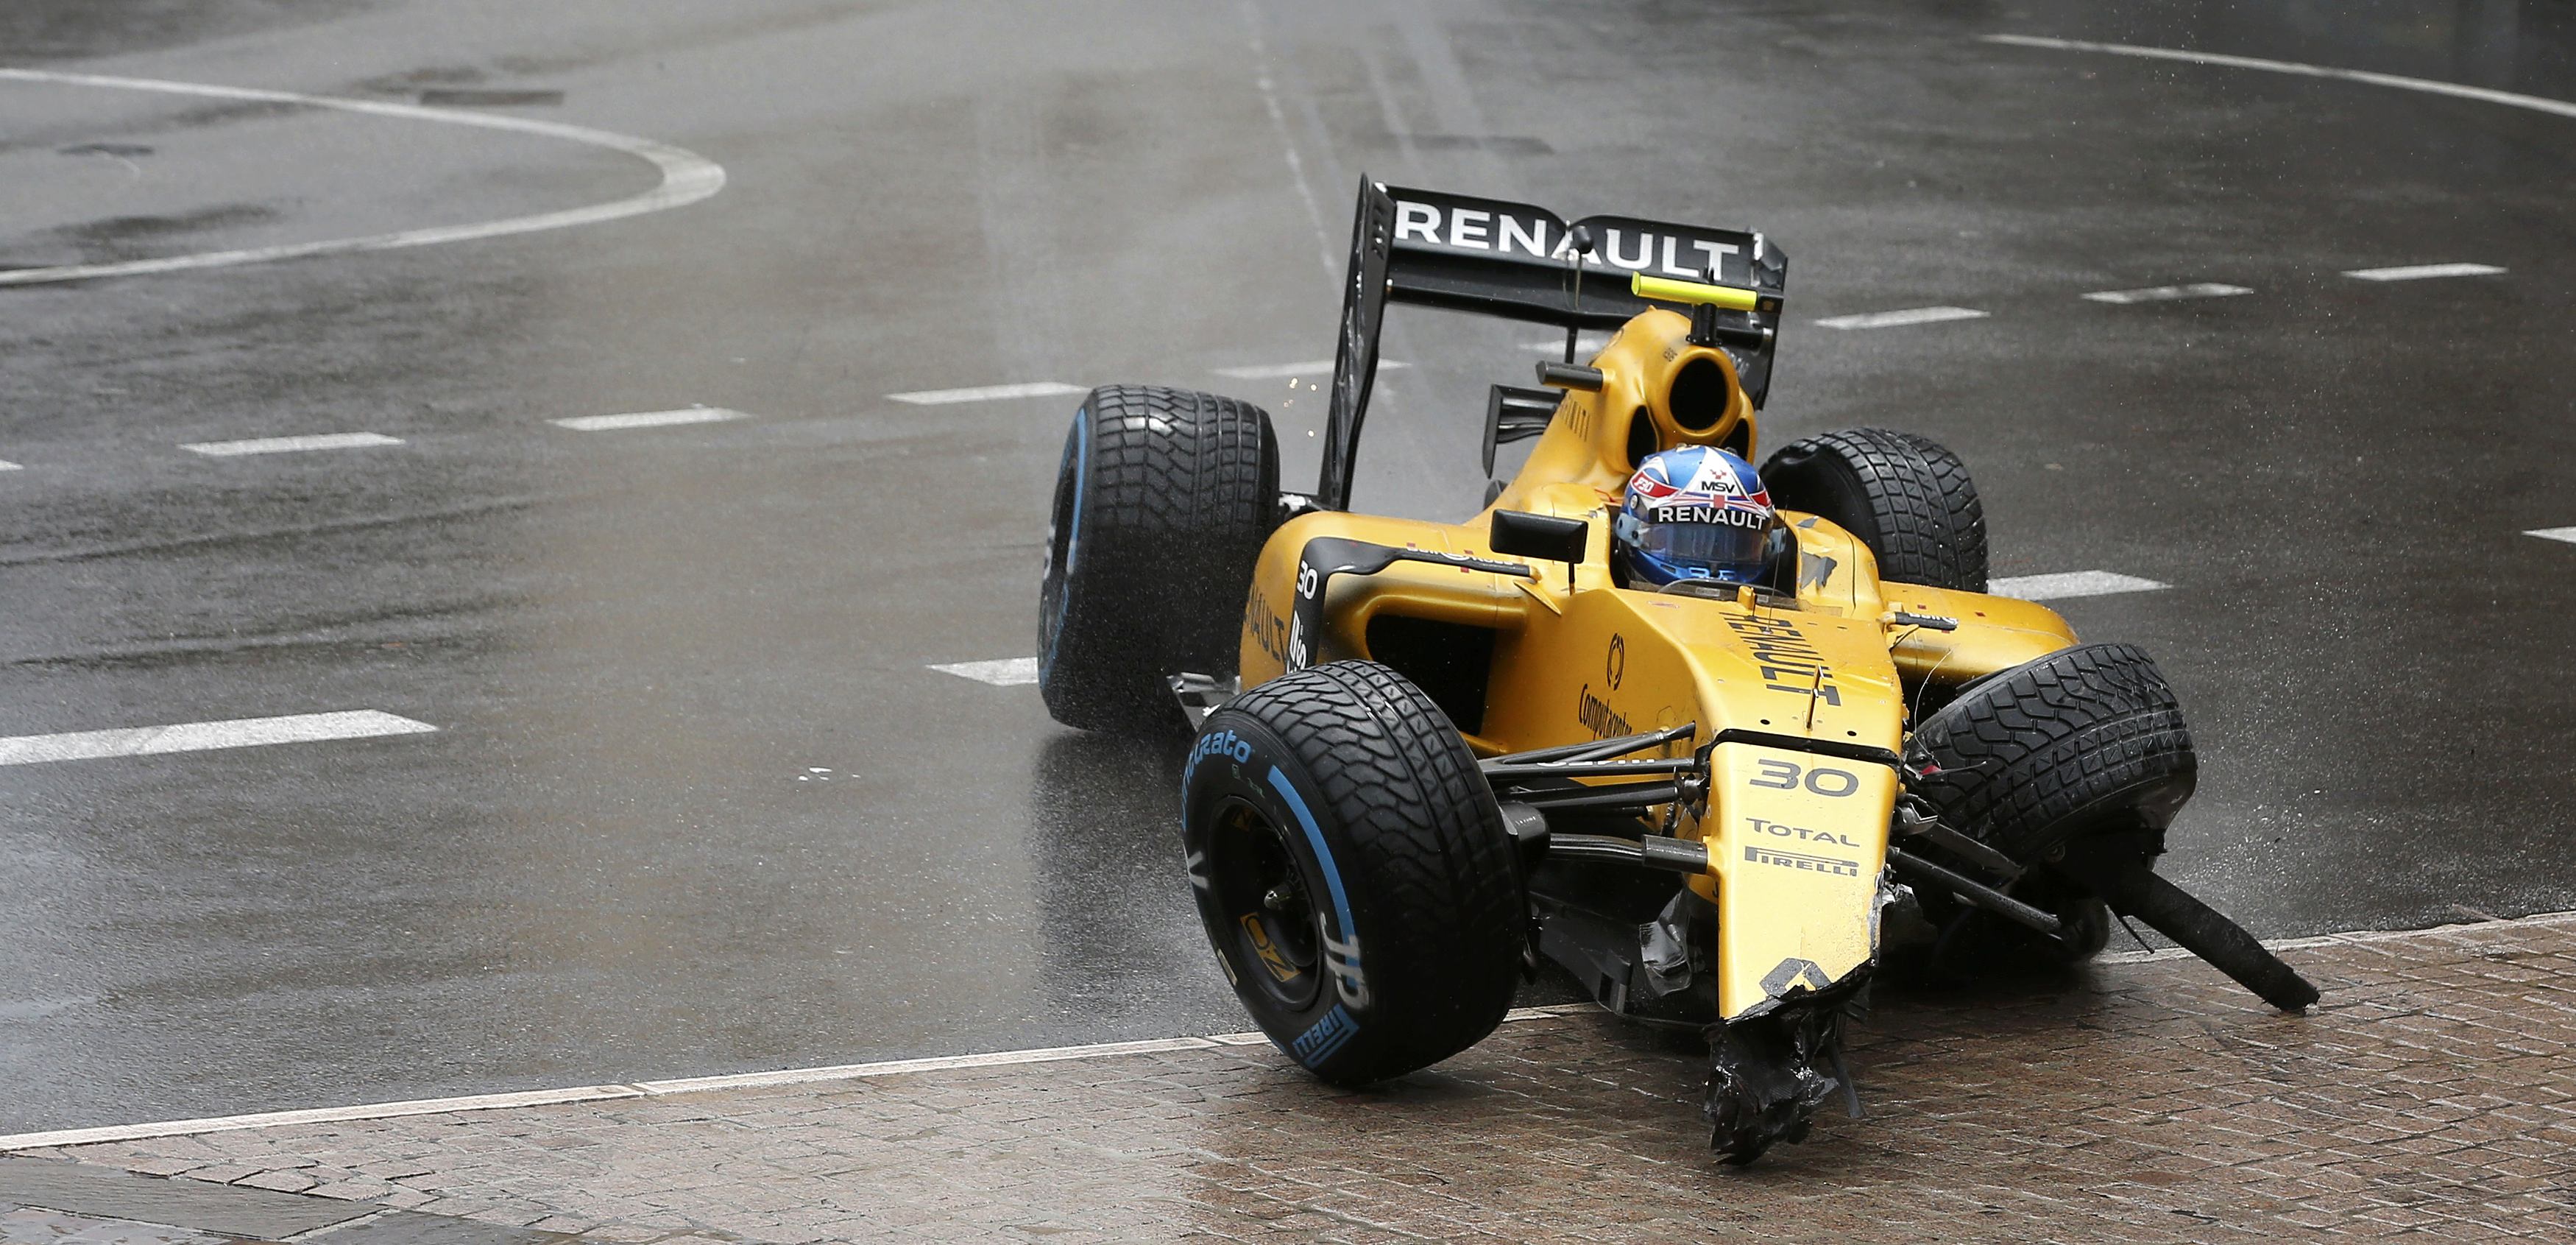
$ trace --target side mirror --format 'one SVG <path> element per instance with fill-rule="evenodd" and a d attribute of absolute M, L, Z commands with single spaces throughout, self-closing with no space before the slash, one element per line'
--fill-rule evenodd
<path fill-rule="evenodd" d="M 1488 542 L 1495 553 L 1565 563 L 1568 568 L 1570 589 L 1573 577 L 1573 568 L 1584 560 L 1588 547 L 1589 525 L 1585 520 L 1562 518 L 1518 511 L 1496 510 L 1493 515 Z"/>

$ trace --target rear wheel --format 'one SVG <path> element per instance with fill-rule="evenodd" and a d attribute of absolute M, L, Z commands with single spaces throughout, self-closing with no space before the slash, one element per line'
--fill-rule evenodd
<path fill-rule="evenodd" d="M 1039 684 L 1050 714 L 1067 725 L 1097 729 L 1148 729 L 1182 722 L 1163 678 L 1185 670 L 1226 678 L 1235 671 L 1244 604 L 1254 564 L 1278 516 L 1278 454 L 1268 416 L 1260 408 L 1222 396 L 1154 387 L 1114 386 L 1093 390 L 1078 410 L 1066 446 L 1053 501 L 1040 603 Z"/>
<path fill-rule="evenodd" d="M 1523 964 L 1527 906 L 1513 848 L 1490 790 L 1455 727 L 1422 691 L 1381 664 L 1344 661 L 1289 674 L 1240 695 L 1209 717 L 1189 755 L 1183 779 L 1183 837 L 1197 904 L 1220 963 L 1257 1025 L 1297 1061 L 1330 1083 L 1358 1085 L 1395 1077 L 1456 1054 L 1492 1031 L 1510 1005 Z"/>
<path fill-rule="evenodd" d="M 1778 506 L 1816 514 L 1845 529 L 1871 549 L 1883 580 L 1983 593 L 1987 587 L 1988 548 L 1981 502 L 1964 463 L 1950 450 L 1927 438 L 1889 429 L 1861 428 L 1824 433 L 1795 441 L 1775 452 L 1759 469 L 1761 480 Z"/>

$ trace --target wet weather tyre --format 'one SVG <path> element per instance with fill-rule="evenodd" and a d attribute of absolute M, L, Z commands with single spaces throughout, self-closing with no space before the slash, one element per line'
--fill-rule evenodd
<path fill-rule="evenodd" d="M 1190 751 L 1183 778 L 1183 842 L 1196 902 L 1223 969 L 1258 1026 L 1301 1064 L 1329 1083 L 1354 1087 L 1395 1077 L 1454 1055 L 1494 1030 L 1511 1003 L 1524 964 L 1527 904 L 1513 846 L 1489 788 L 1455 727 L 1426 694 L 1387 666 L 1344 661 L 1285 675 L 1236 697 L 1209 717 Z"/>
<path fill-rule="evenodd" d="M 1758 471 L 1776 506 L 1816 514 L 1845 529 L 1870 548 L 1885 580 L 1972 592 L 1985 592 L 1988 579 L 1988 542 L 1981 502 L 1965 464 L 1950 450 L 1927 438 L 1889 429 L 1861 428 L 1823 433 L 1795 441 L 1773 453 Z"/>
<path fill-rule="evenodd" d="M 2172 689 L 2145 650 L 2129 644 L 2086 644 L 2060 650 L 1980 681 L 1918 726 L 1907 745 L 1909 761 L 1927 775 L 1910 789 L 1930 802 L 1943 821 L 2027 863 L 2039 863 L 2079 834 L 2159 836 L 2195 789 L 2197 768 L 2193 744 Z"/>
<path fill-rule="evenodd" d="M 1146 730 L 1183 724 L 1164 677 L 1182 670 L 1229 678 L 1235 670 L 1243 610 L 1253 567 L 1278 515 L 1278 453 L 1268 414 L 1256 406 L 1212 394 L 1142 386 L 1111 386 L 1092 390 L 1078 410 L 1067 439 L 1051 510 L 1040 599 L 1039 683 L 1043 701 L 1058 722 L 1089 729 Z"/>

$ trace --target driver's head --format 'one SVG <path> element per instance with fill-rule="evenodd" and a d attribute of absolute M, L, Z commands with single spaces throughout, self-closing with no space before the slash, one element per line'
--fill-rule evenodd
<path fill-rule="evenodd" d="M 1778 522 L 1767 492 L 1752 467 L 1734 454 L 1714 447 L 1691 446 L 1656 452 L 1642 461 L 1627 485 L 1623 506 L 1613 525 L 1617 557 L 1630 580 L 1656 586 L 1693 578 L 1737 585 L 1757 581 L 1766 566 L 1770 535 Z"/>

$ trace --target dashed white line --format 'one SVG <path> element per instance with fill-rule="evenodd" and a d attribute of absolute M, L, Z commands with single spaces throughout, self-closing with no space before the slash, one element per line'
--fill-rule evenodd
<path fill-rule="evenodd" d="M 1884 328 L 1984 318 L 1990 314 L 1981 310 L 1951 306 L 1935 306 L 1825 318 L 1814 322 L 1821 327 L 1843 330 Z"/>
<path fill-rule="evenodd" d="M 14 471 L 23 469 L 22 465 L 17 463 L 4 460 L 0 460 L 0 471 Z"/>
<path fill-rule="evenodd" d="M 205 456 L 222 457 L 395 445 L 405 444 L 400 439 L 376 433 L 342 433 L 309 435 L 184 444 L 180 448 Z"/>
<path fill-rule="evenodd" d="M 891 400 L 916 405 L 935 405 L 1039 397 L 1065 396 L 1086 393 L 1085 388 L 1056 381 L 1041 381 L 976 387 L 896 393 L 887 395 Z"/>
<path fill-rule="evenodd" d="M 362 710 L 0 738 L 0 766 L 112 757 L 146 755 L 435 732 L 438 727 L 382 711 Z"/>
<path fill-rule="evenodd" d="M 2527 530 L 2524 535 L 2555 541 L 2576 544 L 2576 526 Z"/>
<path fill-rule="evenodd" d="M 2128 290 L 2091 292 L 2080 295 L 2083 299 L 2110 304 L 2130 304 L 2242 295 L 2253 293 L 2251 288 L 2221 283 L 2205 282 Z"/>
<path fill-rule="evenodd" d="M 694 407 L 686 409 L 561 418 L 548 421 L 554 425 L 577 431 L 589 432 L 731 421 L 748 418 L 745 412 L 725 408 Z"/>
<path fill-rule="evenodd" d="M 1269 379 L 1329 376 L 1335 368 L 1336 360 L 1324 359 L 1296 363 L 1248 366 L 1212 369 L 1215 374 L 1241 379 Z M 1406 362 L 1381 359 L 1376 366 L 1381 371 L 1401 369 L 1411 366 Z"/>
<path fill-rule="evenodd" d="M 1989 581 L 1990 594 L 2032 601 L 2077 598 L 2168 589 L 2171 585 L 2157 581 L 2100 570 L 2084 571 L 2001 578 Z"/>
<path fill-rule="evenodd" d="M 2496 275 L 2506 273 L 2506 268 L 2480 263 L 2454 262 L 2349 270 L 2342 274 L 2348 277 L 2375 282 L 2385 282 L 2468 276 Z"/>
<path fill-rule="evenodd" d="M 1038 662 L 1034 656 L 992 660 L 930 665 L 929 669 L 962 677 L 996 686 L 1016 686 L 1038 683 Z"/>

